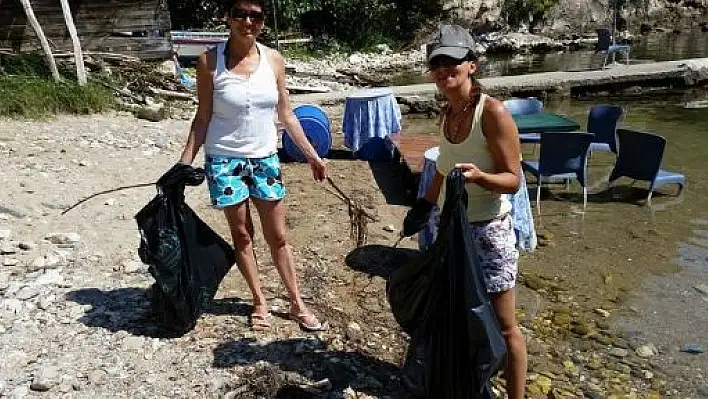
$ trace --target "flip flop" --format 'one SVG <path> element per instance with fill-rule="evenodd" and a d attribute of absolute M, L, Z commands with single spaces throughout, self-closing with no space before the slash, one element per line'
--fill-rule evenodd
<path fill-rule="evenodd" d="M 250 314 L 250 328 L 255 331 L 268 331 L 271 327 L 270 319 L 271 317 L 270 313 L 263 314 L 255 313 Z"/>
<path fill-rule="evenodd" d="M 290 319 L 294 321 L 298 324 L 301 329 L 307 332 L 315 332 L 326 331 L 328 328 L 326 323 L 322 323 L 318 320 L 314 314 L 310 313 L 302 313 L 298 314 L 290 313 L 289 315 Z"/>

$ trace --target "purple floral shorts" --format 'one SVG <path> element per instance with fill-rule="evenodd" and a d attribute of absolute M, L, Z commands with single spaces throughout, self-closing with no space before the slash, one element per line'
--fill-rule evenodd
<path fill-rule="evenodd" d="M 519 252 L 516 247 L 516 238 L 512 223 L 512 217 L 508 214 L 501 218 L 479 223 L 474 222 L 470 223 L 470 229 L 475 249 L 478 254 L 488 294 L 499 293 L 511 289 L 515 286 L 518 269 Z"/>

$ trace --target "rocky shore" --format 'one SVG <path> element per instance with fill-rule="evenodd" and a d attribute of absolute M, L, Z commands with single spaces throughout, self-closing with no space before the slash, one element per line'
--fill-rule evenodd
<path fill-rule="evenodd" d="M 257 334 L 247 328 L 248 290 L 235 269 L 228 275 L 216 299 L 195 330 L 180 338 L 165 337 L 151 316 L 147 288 L 153 280 L 137 256 L 138 235 L 132 216 L 154 195 L 152 188 L 127 190 L 94 199 L 61 217 L 61 210 L 92 193 L 120 186 L 153 181 L 176 161 L 188 128 L 188 122 L 170 118 L 154 124 L 123 113 L 85 117 L 61 117 L 48 121 L 0 121 L 0 267 L 0 396 L 11 398 L 55 396 L 65 398 L 125 397 L 302 398 L 410 398 L 401 381 L 400 366 L 408 341 L 391 316 L 385 296 L 385 281 L 390 271 L 416 256 L 415 243 L 407 240 L 399 250 L 391 249 L 406 207 L 387 203 L 368 164 L 338 156 L 329 161 L 330 176 L 380 220 L 368 225 L 368 244 L 355 250 L 347 232 L 349 222 L 345 204 L 312 181 L 306 165 L 284 164 L 284 172 L 289 189 L 287 222 L 307 302 L 330 323 L 330 331 L 315 335 L 301 333 L 286 317 L 287 302 L 261 236 L 257 232 L 256 249 L 274 319 L 273 330 Z M 618 334 L 611 320 L 625 308 L 616 286 L 625 280 L 603 271 L 604 257 L 586 243 L 589 264 L 578 262 L 562 273 L 557 270 L 567 263 L 563 250 L 574 245 L 575 236 L 553 234 L 567 229 L 568 215 L 546 220 L 539 251 L 523 255 L 518 313 L 530 352 L 528 387 L 529 398 L 623 398 L 698 397 L 705 394 L 705 374 L 672 373 L 664 358 L 682 354 L 664 343 Z M 187 191 L 187 202 L 217 231 L 228 238 L 228 229 L 220 213 L 210 210 L 204 186 Z M 650 242 L 661 238 L 640 230 L 632 234 Z M 335 150 L 343 150 L 341 132 L 335 131 Z M 341 114 L 332 109 L 333 126 L 340 125 Z M 596 265 L 592 274 L 577 274 L 591 265 Z M 627 254 L 642 263 L 642 254 Z M 498 380 L 496 390 L 504 394 Z"/>

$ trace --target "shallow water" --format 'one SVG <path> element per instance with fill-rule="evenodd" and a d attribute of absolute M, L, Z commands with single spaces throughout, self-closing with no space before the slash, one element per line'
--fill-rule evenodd
<path fill-rule="evenodd" d="M 490 55 L 482 65 L 481 77 L 516 75 L 532 73 L 558 71 L 574 71 L 598 69 L 603 65 L 604 53 L 597 53 L 592 50 L 578 50 L 580 51 L 554 52 L 543 54 L 515 55 Z M 680 34 L 655 32 L 638 36 L 636 42 L 631 45 L 630 59 L 634 62 L 664 61 L 694 58 L 708 57 L 708 32 L 703 32 L 699 29 L 694 29 Z M 426 82 L 426 78 L 422 69 L 414 71 L 406 72 L 394 78 L 390 84 L 394 85 L 402 85 Z M 617 56 L 617 62 L 624 62 L 623 56 Z"/>
<path fill-rule="evenodd" d="M 553 237 L 548 245 L 532 253 L 524 253 L 520 261 L 520 273 L 538 275 L 555 282 L 567 289 L 571 308 L 592 316 L 598 307 L 610 311 L 620 333 L 640 341 L 654 343 L 663 353 L 656 361 L 666 362 L 676 376 L 670 384 L 687 397 L 695 397 L 695 389 L 708 385 L 708 358 L 704 355 L 690 357 L 679 352 L 680 345 L 690 342 L 708 346 L 708 309 L 706 301 L 693 287 L 698 284 L 708 284 L 708 140 L 708 112 L 704 109 L 685 109 L 686 101 L 708 100 L 708 92 L 689 95 L 665 96 L 660 100 L 611 101 L 624 107 L 626 113 L 619 126 L 662 134 L 668 140 L 662 164 L 664 169 L 685 174 L 688 183 L 682 195 L 675 197 L 676 187 L 666 187 L 652 198 L 652 207 L 645 206 L 648 184 L 641 181 L 630 188 L 628 179 L 620 179 L 613 193 L 605 187 L 614 162 L 614 156 L 601 153 L 593 155 L 590 161 L 589 201 L 586 212 L 582 213 L 582 197 L 579 185 L 574 182 L 568 191 L 561 185 L 542 191 L 541 216 L 534 213 L 537 232 Z M 583 129 L 592 101 L 565 100 L 544 104 L 548 110 L 564 114 L 580 122 Z M 404 131 L 412 135 L 436 131 L 436 120 L 410 117 L 405 121 Z M 524 146 L 524 158 L 535 158 L 539 152 Z M 535 199 L 535 182 L 529 176 L 530 198 Z"/>

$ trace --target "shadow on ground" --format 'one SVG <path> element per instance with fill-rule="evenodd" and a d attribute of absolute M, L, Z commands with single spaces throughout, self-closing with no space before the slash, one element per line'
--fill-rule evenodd
<path fill-rule="evenodd" d="M 420 251 L 412 249 L 402 248 L 395 248 L 390 246 L 378 245 L 366 245 L 353 250 L 346 256 L 345 261 L 348 266 L 354 270 L 368 274 L 370 276 L 378 276 L 387 279 L 397 269 L 413 262 L 421 255 Z"/>
<path fill-rule="evenodd" d="M 88 327 L 103 328 L 112 332 L 125 331 L 133 335 L 160 338 L 173 338 L 182 335 L 164 327 L 152 313 L 149 290 L 141 288 L 133 287 L 105 291 L 95 288 L 86 288 L 67 293 L 66 299 L 82 305 L 88 305 L 92 307 L 77 320 Z M 250 314 L 251 304 L 240 298 L 225 298 L 223 299 L 214 299 L 205 309 L 205 314 L 222 315 L 245 316 Z"/>
<path fill-rule="evenodd" d="M 385 395 L 392 398 L 404 398 L 409 396 L 399 382 L 399 368 L 392 364 L 358 352 L 335 351 L 327 350 L 327 343 L 318 339 L 297 338 L 266 343 L 249 340 L 241 340 L 222 343 L 215 348 L 213 366 L 219 368 L 228 368 L 238 365 L 256 365 L 247 373 L 239 373 L 240 381 L 247 381 L 247 393 L 253 397 L 302 398 L 320 398 L 329 397 L 334 392 L 342 392 L 349 387 L 359 392 L 374 396 Z M 283 371 L 305 376 L 312 381 L 330 380 L 331 386 L 318 393 L 317 389 L 301 386 Z"/>
<path fill-rule="evenodd" d="M 125 331 L 133 335 L 161 338 L 176 337 L 175 333 L 163 328 L 152 315 L 148 289 L 132 287 L 105 291 L 95 288 L 86 288 L 67 293 L 66 299 L 82 305 L 91 305 L 91 309 L 77 320 L 88 327 L 104 328 L 112 332 Z"/>

